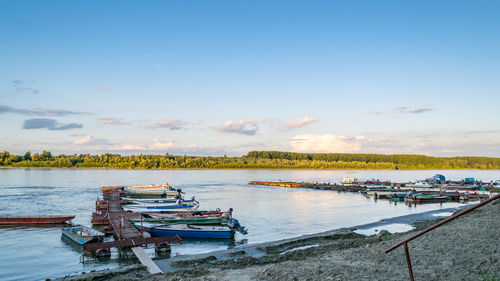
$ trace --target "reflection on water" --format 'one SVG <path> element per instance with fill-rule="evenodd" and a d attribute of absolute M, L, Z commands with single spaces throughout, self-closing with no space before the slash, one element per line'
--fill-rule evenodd
<path fill-rule="evenodd" d="M 231 248 L 240 244 L 264 242 L 343 227 L 349 227 L 378 221 L 386 218 L 456 206 L 460 203 L 431 204 L 407 206 L 402 202 L 396 203 L 385 200 L 376 201 L 356 193 L 340 193 L 335 191 L 285 188 L 247 185 L 248 180 L 340 182 L 347 175 L 363 179 L 388 179 L 394 181 L 406 181 L 426 178 L 438 173 L 453 179 L 473 177 L 487 181 L 500 179 L 500 171 L 411 171 L 301 170 L 158 170 L 52 169 L 0 169 L 0 215 L 32 215 L 75 214 L 74 224 L 90 225 L 90 217 L 95 208 L 95 200 L 100 194 L 101 181 L 106 185 L 131 185 L 168 183 L 177 188 L 182 188 L 188 198 L 194 194 L 201 204 L 200 209 L 234 208 L 234 215 L 250 232 L 245 236 L 236 233 L 235 240 L 217 240 L 205 241 L 184 239 L 184 244 L 172 246 L 172 255 L 200 253 Z M 45 228 L 0 228 L 0 280 L 27 280 L 51 278 L 88 271 L 115 267 L 136 262 L 136 259 L 122 259 L 122 252 L 113 249 L 111 258 L 106 261 L 91 260 L 81 263 L 81 252 L 61 239 L 61 229 L 57 226 Z M 149 254 L 154 255 L 154 249 L 146 249 Z"/>

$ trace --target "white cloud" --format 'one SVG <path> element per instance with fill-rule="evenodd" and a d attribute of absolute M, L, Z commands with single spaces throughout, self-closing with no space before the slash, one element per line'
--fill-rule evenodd
<path fill-rule="evenodd" d="M 97 118 L 98 121 L 102 121 L 100 122 L 104 125 L 123 125 L 130 124 L 130 122 L 125 122 L 121 119 L 114 118 L 108 117 L 104 117 L 106 118 Z"/>
<path fill-rule="evenodd" d="M 84 137 L 73 142 L 75 143 L 72 144 L 79 145 L 108 145 L 110 144 L 107 140 L 93 137 L 94 136 L 84 136 Z"/>
<path fill-rule="evenodd" d="M 74 144 L 78 145 L 85 144 L 86 144 L 93 141 L 95 138 L 91 136 L 86 136 L 83 138 L 75 141 Z"/>
<path fill-rule="evenodd" d="M 386 114 L 387 113 L 408 114 L 418 114 L 427 112 L 431 112 L 437 110 L 431 105 L 422 105 L 420 106 L 415 108 L 411 108 L 407 106 L 401 106 L 390 109 L 383 111 L 365 112 L 365 114 L 380 115 Z"/>
<path fill-rule="evenodd" d="M 122 144 L 120 145 L 113 146 L 107 149 L 117 151 L 139 151 L 148 149 L 144 146 L 131 144 Z"/>
<path fill-rule="evenodd" d="M 320 135 L 314 134 L 304 134 L 302 135 L 298 135 L 294 137 L 290 140 L 290 144 L 292 151 L 299 152 L 310 152 L 341 153 L 345 153 L 360 152 L 364 138 L 363 136 L 339 136 L 331 134 L 324 134 Z"/>
<path fill-rule="evenodd" d="M 229 120 L 224 123 L 224 124 L 216 126 L 213 127 L 214 130 L 220 132 L 230 133 L 234 133 L 246 135 L 255 135 L 258 130 L 259 130 L 258 125 L 258 123 L 262 123 L 268 120 L 241 120 L 237 122 L 235 122 L 231 120 Z"/>
<path fill-rule="evenodd" d="M 394 108 L 394 111 L 401 114 L 406 113 L 416 114 L 434 111 L 434 108 L 433 108 L 429 106 L 421 106 L 413 109 L 409 108 L 406 106 L 402 106 Z"/>
<path fill-rule="evenodd" d="M 288 131 L 305 126 L 312 123 L 316 122 L 318 119 L 319 118 L 309 117 L 306 116 L 306 117 L 294 119 L 289 121 L 286 123 L 284 125 L 282 129 L 284 131 Z"/>
<path fill-rule="evenodd" d="M 174 142 L 170 140 L 166 141 L 162 141 L 158 139 L 154 139 L 153 142 L 153 144 L 149 146 L 149 149 L 152 150 L 164 150 L 169 149 L 175 147 L 175 143 Z"/>
<path fill-rule="evenodd" d="M 118 151 L 143 151 L 147 152 L 162 151 L 170 149 L 175 148 L 177 147 L 174 141 L 168 140 L 164 141 L 157 139 L 153 139 L 153 143 L 148 145 L 141 145 L 130 143 L 125 143 L 117 145 L 112 146 L 108 148 L 109 150 Z"/>
<path fill-rule="evenodd" d="M 159 122 L 147 127 L 148 128 L 152 129 L 165 128 L 172 130 L 179 130 L 184 128 L 186 124 L 187 123 L 183 120 L 179 119 L 174 119 L 163 121 L 163 119 L 161 119 L 160 122 Z"/>

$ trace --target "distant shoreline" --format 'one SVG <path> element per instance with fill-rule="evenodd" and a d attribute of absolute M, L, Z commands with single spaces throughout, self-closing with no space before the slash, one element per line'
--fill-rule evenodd
<path fill-rule="evenodd" d="M 339 170 L 366 171 L 399 171 L 437 171 L 435 170 L 443 171 L 468 171 L 466 170 L 475 171 L 500 171 L 500 169 L 482 169 L 464 168 L 456 169 L 436 168 L 432 169 L 428 168 L 422 169 L 365 169 L 357 168 L 359 169 L 351 168 L 298 168 L 294 167 L 286 168 L 123 168 L 101 167 L 20 167 L 4 166 L 0 166 L 0 169 L 80 169 L 89 170 L 93 169 L 100 170 L 277 170 L 328 170 L 332 171 Z"/>
<path fill-rule="evenodd" d="M 439 157 L 410 154 L 389 155 L 379 154 L 320 153 L 303 153 L 272 151 L 251 151 L 244 155 L 237 157 L 217 156 L 196 156 L 165 154 L 155 154 L 125 155 L 106 153 L 98 155 L 84 154 L 66 154 L 54 155 L 47 150 L 40 153 L 32 153 L 28 151 L 23 155 L 17 155 L 4 151 L 0 156 L 0 166 L 16 168 L 81 168 L 146 169 L 246 169 L 266 170 L 285 169 L 340 170 L 348 169 L 357 170 L 500 170 L 500 158 L 467 156 L 455 157 Z"/>

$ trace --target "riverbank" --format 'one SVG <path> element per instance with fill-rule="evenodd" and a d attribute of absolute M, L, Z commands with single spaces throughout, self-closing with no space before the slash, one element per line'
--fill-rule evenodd
<path fill-rule="evenodd" d="M 180 167 L 154 168 L 130 167 L 131 168 L 108 167 L 88 167 L 74 166 L 68 167 L 46 166 L 0 166 L 0 169 L 36 169 L 45 170 L 49 169 L 88 170 L 140 170 L 159 170 L 157 171 L 166 170 L 277 170 L 275 171 L 284 170 L 317 170 L 336 171 L 340 170 L 355 171 L 367 171 L 371 170 L 378 171 L 429 171 L 434 172 L 438 170 L 441 171 L 500 171 L 500 168 L 483 169 L 475 168 L 445 168 L 441 169 L 425 168 L 401 168 L 397 169 L 389 168 L 331 168 L 299 167 L 294 166 L 274 167 L 256 167 L 252 166 L 238 167 Z"/>
<path fill-rule="evenodd" d="M 223 169 L 359 169 L 392 170 L 451 169 L 465 169 L 496 170 L 500 169 L 500 158 L 486 157 L 436 157 L 421 155 L 399 155 L 365 154 L 319 153 L 299 153 L 272 151 L 250 151 L 248 154 L 236 157 L 218 156 L 195 156 L 164 154 L 160 155 L 123 155 L 106 153 L 101 155 L 79 154 L 69 154 L 53 155 L 48 151 L 32 154 L 28 151 L 23 155 L 14 155 L 5 150 L 0 156 L 0 166 L 12 167 L 97 168 L 140 169 L 175 169 L 182 168 Z"/>
<path fill-rule="evenodd" d="M 168 273 L 157 275 L 149 275 L 141 266 L 133 266 L 116 270 L 111 270 L 64 278 L 61 280 L 408 280 L 408 272 L 403 247 L 385 255 L 385 250 L 411 236 L 420 230 L 436 222 L 436 220 L 414 221 L 415 230 L 403 233 L 390 234 L 386 231 L 381 231 L 376 235 L 364 236 L 348 228 L 318 234 L 242 247 L 199 255 L 180 257 L 157 261 L 158 265 Z M 500 221 L 498 217 L 500 210 L 500 202 L 498 201 L 463 216 L 409 243 L 410 253 L 416 280 L 499 280 L 500 252 L 498 244 L 500 236 Z"/>

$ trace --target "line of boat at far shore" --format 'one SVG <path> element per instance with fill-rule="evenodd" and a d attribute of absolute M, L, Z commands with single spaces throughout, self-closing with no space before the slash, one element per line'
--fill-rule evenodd
<path fill-rule="evenodd" d="M 353 177 L 344 177 L 342 184 L 333 183 L 301 182 L 267 181 L 249 181 L 248 183 L 252 185 L 256 185 L 275 186 L 293 188 L 306 188 L 352 192 L 358 192 L 368 196 L 372 196 L 377 199 L 388 199 L 394 201 L 404 201 L 411 204 L 432 203 L 441 203 L 449 201 L 457 201 L 482 200 L 488 198 L 492 192 L 500 192 L 500 180 L 488 182 L 484 182 L 473 178 L 468 178 L 459 181 L 447 180 L 443 175 L 437 174 L 432 177 L 425 180 L 420 180 L 412 182 L 397 183 L 386 180 L 360 180 Z"/>

